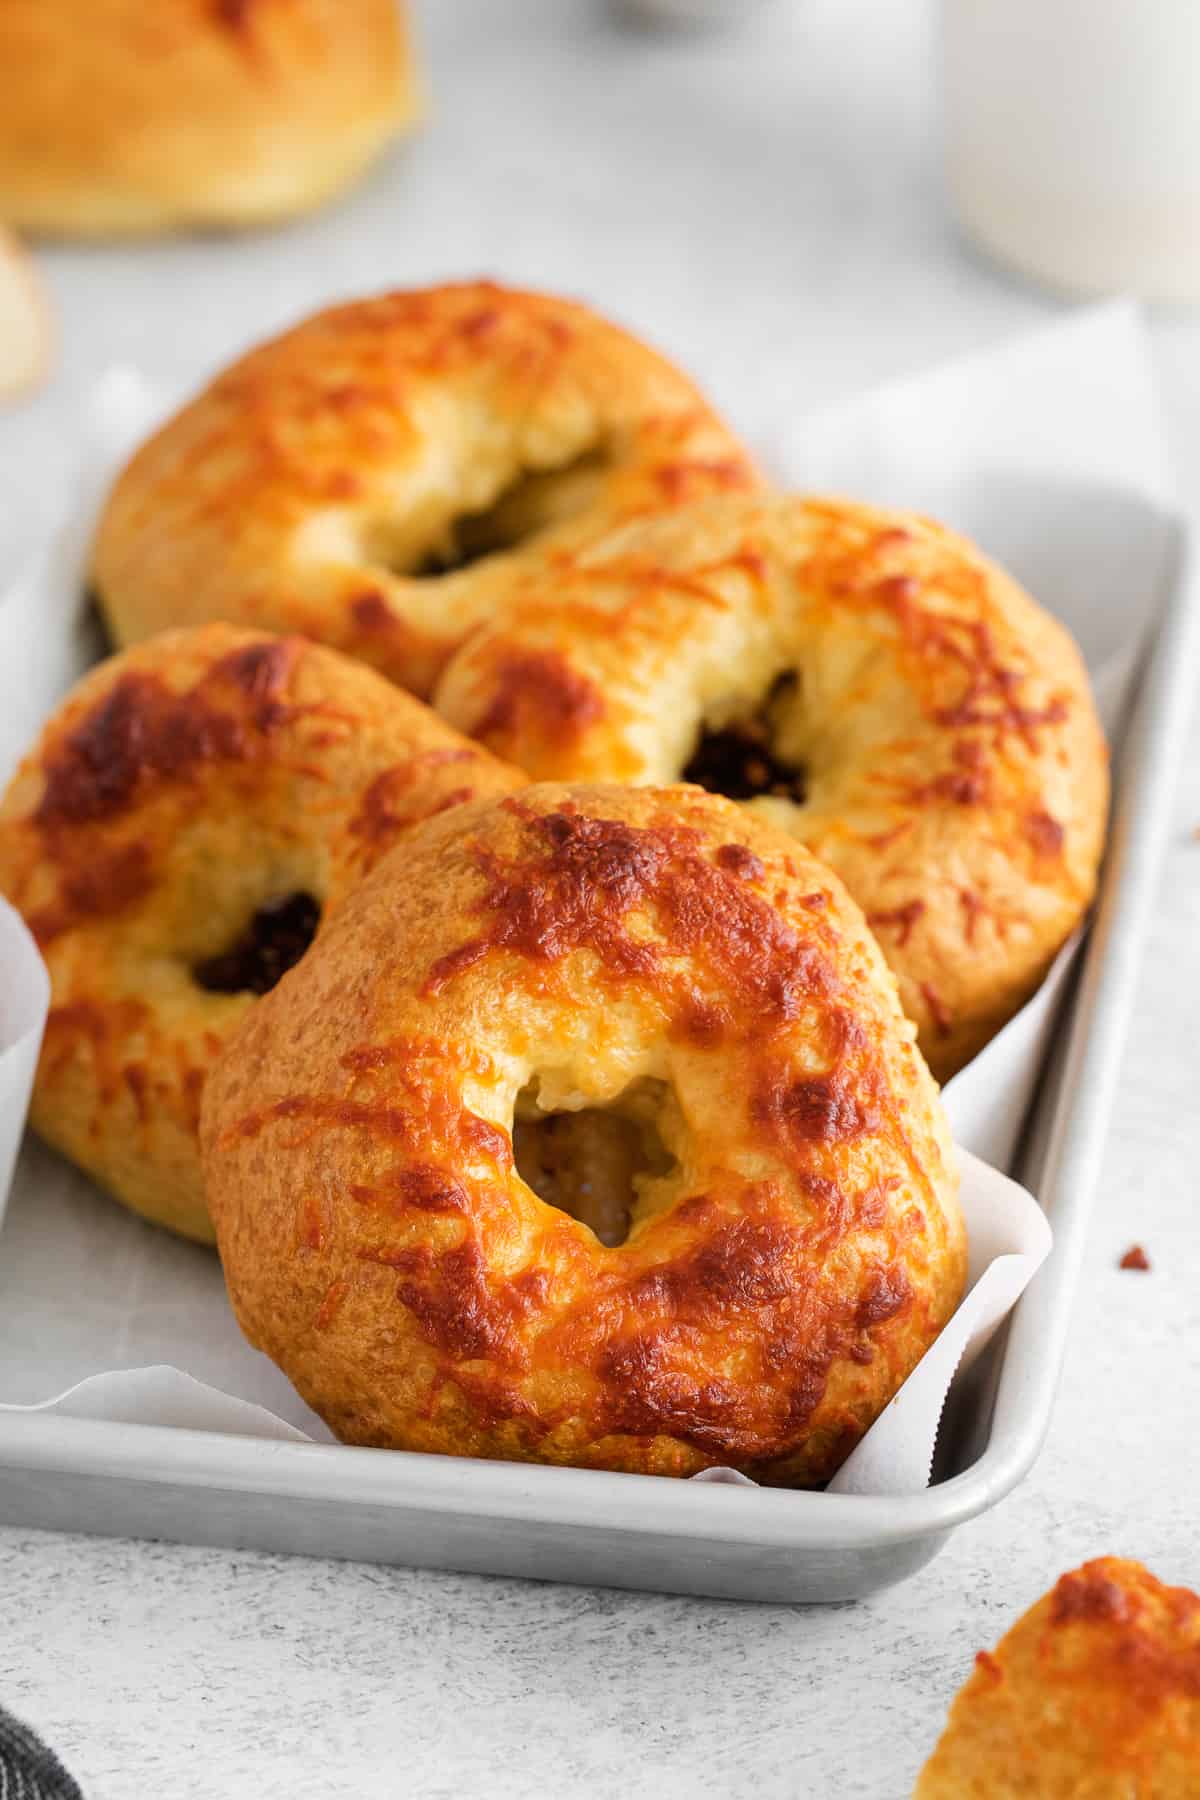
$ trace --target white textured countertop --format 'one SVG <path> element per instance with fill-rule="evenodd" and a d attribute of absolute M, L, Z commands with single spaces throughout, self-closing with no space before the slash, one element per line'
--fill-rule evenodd
<path fill-rule="evenodd" d="M 1200 1587 L 1200 1279 L 1196 1210 L 1195 1008 L 1200 966 L 1200 735 L 1194 735 L 1108 1144 L 1100 1203 L 1051 1442 L 1026 1484 L 905 1586 L 859 1606 L 805 1612 L 0 1530 L 0 1698 L 48 1735 L 93 1800 L 139 1795 L 255 1797 L 709 1794 L 901 1800 L 972 1657 L 1067 1566 L 1109 1549 L 1144 1558 L 1161 1575 Z M 797 372 L 805 408 L 1053 317 L 1056 308 L 977 265 L 956 243 L 939 198 L 921 10 L 859 0 L 779 0 L 731 38 L 649 39 L 613 28 L 600 0 L 426 0 L 425 32 L 436 102 L 432 127 L 343 207 L 289 231 L 240 242 L 187 242 L 133 251 L 57 251 L 44 257 L 64 338 L 56 380 L 32 405 L 0 418 L 0 574 L 48 527 L 68 490 L 79 395 L 101 366 L 128 358 L 162 379 L 197 379 L 242 345 L 335 295 L 484 271 L 582 293 L 664 344 L 695 371 L 736 420 L 772 392 L 779 365 Z M 1187 479 L 1200 481 L 1200 317 L 1156 319 L 1155 343 L 1178 460 Z M 1118 1273 L 1118 1255 L 1135 1239 L 1149 1248 L 1151 1274 Z"/>

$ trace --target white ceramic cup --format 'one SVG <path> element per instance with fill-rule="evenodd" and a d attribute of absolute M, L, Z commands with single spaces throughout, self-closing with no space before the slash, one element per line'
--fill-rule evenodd
<path fill-rule="evenodd" d="M 1165 301 L 1200 301 L 1200 0 L 940 0 L 943 119 L 947 176 L 952 202 L 967 236 L 997 260 L 1054 288 L 1079 293 L 1127 292 Z"/>

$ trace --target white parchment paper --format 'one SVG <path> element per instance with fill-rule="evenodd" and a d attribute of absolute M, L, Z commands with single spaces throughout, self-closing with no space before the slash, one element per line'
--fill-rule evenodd
<path fill-rule="evenodd" d="M 16 1163 L 50 999 L 48 975 L 25 924 L 11 906 L 0 897 L 0 1221 Z"/>
<path fill-rule="evenodd" d="M 1073 631 L 1087 660 L 1110 737 L 1118 737 L 1129 680 L 1168 579 L 1173 529 L 1172 494 L 1143 335 L 1135 310 L 1119 305 L 1091 310 L 1018 343 L 887 387 L 830 413 L 806 420 L 794 395 L 776 419 L 738 420 L 782 483 L 923 510 L 966 532 L 1008 566 Z M 260 1435 L 329 1437 L 277 1369 L 243 1342 L 231 1317 L 215 1257 L 138 1221 L 101 1197 L 84 1177 L 32 1141 L 21 1156 L 0 1248 L 0 1402 L 86 1416 Z M 1074 946 L 1067 947 L 1039 994 L 944 1091 L 962 1162 L 962 1196 L 972 1247 L 968 1293 L 954 1319 L 834 1481 L 841 1491 L 881 1494 L 918 1491 L 928 1480 L 938 1422 L 952 1379 L 979 1353 L 1050 1249 L 1050 1229 L 1035 1202 L 1004 1175 L 1039 1075 Z M 70 526 L 0 605 L 0 783 L 60 695 L 99 652 L 82 603 L 82 569 L 94 513 L 113 471 L 138 439 L 179 397 L 155 395 L 133 370 L 120 369 L 99 382 L 85 426 L 80 488 Z M 25 1088 L 4 1034 L 6 994 L 36 990 L 39 968 L 28 940 L 6 929 L 0 913 L 0 1177 L 23 1111 L 41 1019 L 25 1027 Z M 711 1470 L 703 1479 L 742 1478 Z"/>

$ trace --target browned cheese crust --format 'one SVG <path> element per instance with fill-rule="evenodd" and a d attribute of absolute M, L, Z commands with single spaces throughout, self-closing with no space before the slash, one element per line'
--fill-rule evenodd
<path fill-rule="evenodd" d="M 491 628 L 475 635 L 445 672 L 434 701 L 445 717 L 539 779 L 660 781 L 707 778 L 702 746 L 730 755 L 729 729 L 757 731 L 766 755 L 750 743 L 735 774 L 757 765 L 766 793 L 746 803 L 800 839 L 841 877 L 878 935 L 933 1072 L 944 1081 L 969 1059 L 1030 995 L 1092 899 L 1103 841 L 1108 795 L 1106 750 L 1081 659 L 1069 635 L 996 566 L 961 538 L 925 520 L 840 500 L 729 498 L 619 530 L 588 547 L 549 554 Z"/>
<path fill-rule="evenodd" d="M 199 226 L 244 226 L 274 220 L 319 204 L 356 177 L 396 132 L 411 124 L 420 110 L 405 16 L 394 0 L 93 0 L 5 0 L 0 7 L 0 219 L 33 232 L 91 237 L 128 235 Z"/>
<path fill-rule="evenodd" d="M 94 580 L 116 636 L 127 643 L 171 625 L 221 618 L 305 634 L 359 657 L 417 693 L 426 694 L 449 653 L 502 602 L 541 545 L 583 541 L 615 521 L 755 481 L 746 454 L 688 380 L 655 352 L 578 304 L 476 283 L 386 295 L 322 312 L 233 365 L 142 448 L 119 479 L 101 521 L 94 551 Z"/>
<path fill-rule="evenodd" d="M 953 1703 L 945 1733 L 918 1780 L 914 1800 L 1194 1800 L 1200 1793 L 1200 1597 L 1184 1587 L 1166 1587 L 1137 1562 L 1103 1556 L 1066 1575 L 1004 1637 L 994 1653 L 979 1652 L 974 1672 Z"/>
<path fill-rule="evenodd" d="M 229 1035 L 282 965 L 301 953 L 314 924 L 413 823 L 480 794 L 509 791 L 522 780 L 369 670 L 321 647 L 220 625 L 169 634 L 98 666 L 68 696 L 20 767 L 0 807 L 0 890 L 25 916 L 51 971 L 52 1005 L 34 1091 L 32 1118 L 37 1130 L 133 1209 L 188 1236 L 213 1241 L 203 1198 L 196 1134 L 202 1083 Z"/>
<path fill-rule="evenodd" d="M 815 1485 L 833 1473 L 941 1329 L 960 1296 L 966 1263 L 956 1170 L 939 1100 L 878 949 L 842 884 L 785 833 L 699 791 L 545 786 L 460 808 L 411 832 L 336 912 L 306 961 L 249 1015 L 205 1089 L 202 1138 L 209 1195 L 232 1304 L 249 1339 L 273 1357 L 342 1439 L 360 1444 L 682 1475 L 729 1463 L 768 1483 Z M 605 1241 L 604 1185 L 630 1184 L 619 1130 L 657 1140 L 633 1172 L 629 1228 Z M 523 1139 L 541 1134 L 536 1177 L 575 1192 L 576 1215 L 536 1193 L 515 1166 Z"/>

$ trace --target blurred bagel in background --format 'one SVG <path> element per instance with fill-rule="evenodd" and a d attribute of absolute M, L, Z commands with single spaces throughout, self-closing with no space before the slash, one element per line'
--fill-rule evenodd
<path fill-rule="evenodd" d="M 404 12 L 395 0 L 159 0 L 5 0 L 0 7 L 0 220 L 38 234 L 98 237 L 268 223 L 317 206 L 357 177 L 394 134 L 413 122 L 421 108 Z"/>

